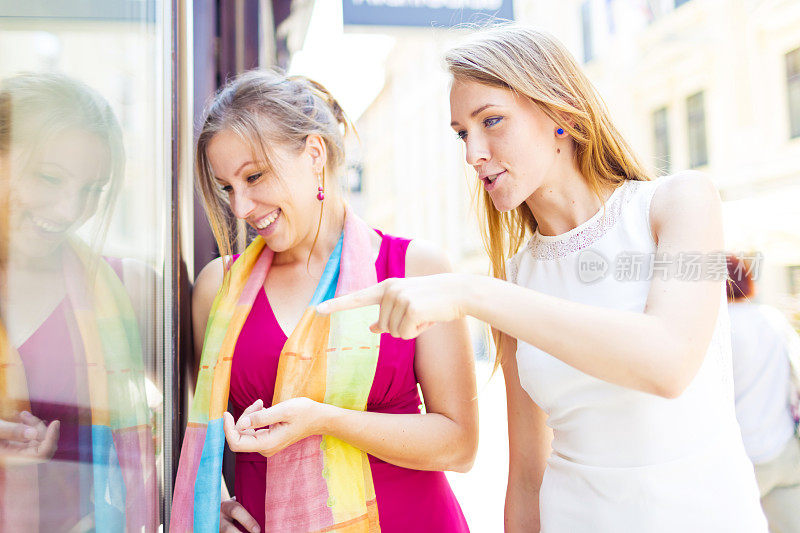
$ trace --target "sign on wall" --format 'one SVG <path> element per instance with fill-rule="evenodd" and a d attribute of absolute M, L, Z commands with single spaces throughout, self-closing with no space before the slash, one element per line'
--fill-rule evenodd
<path fill-rule="evenodd" d="M 513 0 L 343 0 L 343 24 L 348 25 L 428 27 L 450 27 L 465 23 L 483 22 L 490 18 L 513 20 Z"/>

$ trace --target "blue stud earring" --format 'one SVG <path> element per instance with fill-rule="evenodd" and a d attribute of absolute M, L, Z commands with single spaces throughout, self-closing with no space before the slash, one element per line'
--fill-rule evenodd
<path fill-rule="evenodd" d="M 562 128 L 558 128 L 556 131 L 557 134 L 559 135 L 563 135 L 564 133 L 564 129 Z"/>

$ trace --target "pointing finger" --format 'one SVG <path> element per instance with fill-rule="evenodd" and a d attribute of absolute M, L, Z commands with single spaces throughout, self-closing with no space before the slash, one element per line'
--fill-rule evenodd
<path fill-rule="evenodd" d="M 341 311 L 379 304 L 382 298 L 384 287 L 380 284 L 378 284 L 359 291 L 326 301 L 318 305 L 316 309 L 319 314 L 330 314 L 336 312 Z"/>

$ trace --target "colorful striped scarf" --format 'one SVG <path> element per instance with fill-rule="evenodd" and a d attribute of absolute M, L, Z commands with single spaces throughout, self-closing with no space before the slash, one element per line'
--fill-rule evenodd
<path fill-rule="evenodd" d="M 64 267 L 68 298 L 77 328 L 73 341 L 78 341 L 78 349 L 83 351 L 85 365 L 77 364 L 77 373 L 87 375 L 91 412 L 90 429 L 92 474 L 91 479 L 82 479 L 80 487 L 74 487 L 84 497 L 83 510 L 98 532 L 141 531 L 151 532 L 158 530 L 158 498 L 153 431 L 145 391 L 144 370 L 139 332 L 131 302 L 118 276 L 106 262 L 92 253 L 83 242 L 73 239 L 64 255 Z M 39 502 L 37 466 L 7 462 L 0 470 L 0 531 L 38 531 L 38 505 L 58 506 L 59 502 Z M 0 418 L 14 421 L 20 412 L 31 410 L 25 368 L 18 352 L 8 341 L 4 328 L 0 329 Z"/>
<path fill-rule="evenodd" d="M 370 236 L 372 230 L 349 210 L 346 214 L 343 235 L 329 260 L 310 304 L 284 346 L 279 359 L 273 405 L 293 397 L 303 397 L 353 410 L 365 410 L 377 365 L 380 337 L 368 329 L 378 318 L 377 306 L 324 316 L 316 314 L 315 306 L 324 300 L 366 288 L 377 282 Z M 212 306 L 206 330 L 197 385 L 181 453 L 171 516 L 170 532 L 219 532 L 222 457 L 224 442 L 222 415 L 227 408 L 232 360 L 237 339 L 257 294 L 264 284 L 273 255 L 259 236 L 233 264 Z M 379 531 L 377 506 L 368 458 L 364 452 L 334 437 L 317 435 L 301 440 L 268 458 L 265 501 L 266 531 L 299 533 L 322 532 L 370 533 Z"/>

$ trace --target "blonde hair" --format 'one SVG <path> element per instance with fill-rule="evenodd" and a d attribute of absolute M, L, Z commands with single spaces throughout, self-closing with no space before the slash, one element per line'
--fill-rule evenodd
<path fill-rule="evenodd" d="M 6 160 L 0 171 L 3 188 L 9 191 L 13 189 L 11 182 L 20 176 L 10 176 L 11 168 L 7 159 L 13 149 L 19 150 L 23 161 L 22 168 L 13 172 L 27 175 L 39 161 L 44 148 L 54 137 L 67 131 L 78 130 L 94 135 L 108 147 L 111 163 L 111 174 L 108 188 L 102 200 L 98 198 L 97 222 L 92 231 L 91 246 L 98 251 L 102 245 L 109 225 L 114 204 L 122 185 L 124 175 L 125 157 L 121 128 L 109 103 L 96 91 L 80 81 L 59 73 L 24 73 L 0 80 L 0 157 Z M 4 226 L 4 242 L 8 236 L 9 229 Z"/>
<path fill-rule="evenodd" d="M 228 199 L 216 183 L 207 153 L 212 138 L 221 131 L 233 132 L 249 145 L 254 158 L 270 170 L 274 168 L 274 154 L 269 148 L 274 145 L 287 145 L 301 151 L 309 134 L 317 134 L 323 139 L 327 152 L 326 175 L 334 177 L 345 163 L 344 136 L 352 128 L 341 107 L 324 86 L 303 76 L 287 76 L 273 70 L 253 70 L 241 74 L 227 83 L 214 97 L 206 111 L 196 149 L 197 178 L 205 209 L 221 255 L 226 259 L 231 255 L 232 243 L 235 238 Z"/>
<path fill-rule="evenodd" d="M 567 49 L 551 35 L 528 27 L 507 24 L 476 32 L 467 42 L 448 51 L 444 60 L 454 80 L 475 82 L 489 86 L 508 89 L 533 101 L 546 115 L 567 132 L 574 145 L 576 164 L 593 192 L 600 198 L 603 187 L 620 184 L 625 180 L 649 180 L 649 176 L 614 125 L 600 96 Z M 508 212 L 500 212 L 494 206 L 487 192 L 476 190 L 479 216 L 482 212 L 481 236 L 491 262 L 491 275 L 506 281 L 506 260 L 515 254 L 537 226 L 535 215 L 525 203 Z M 502 360 L 500 331 L 492 329 L 497 351 L 495 370 Z"/>

